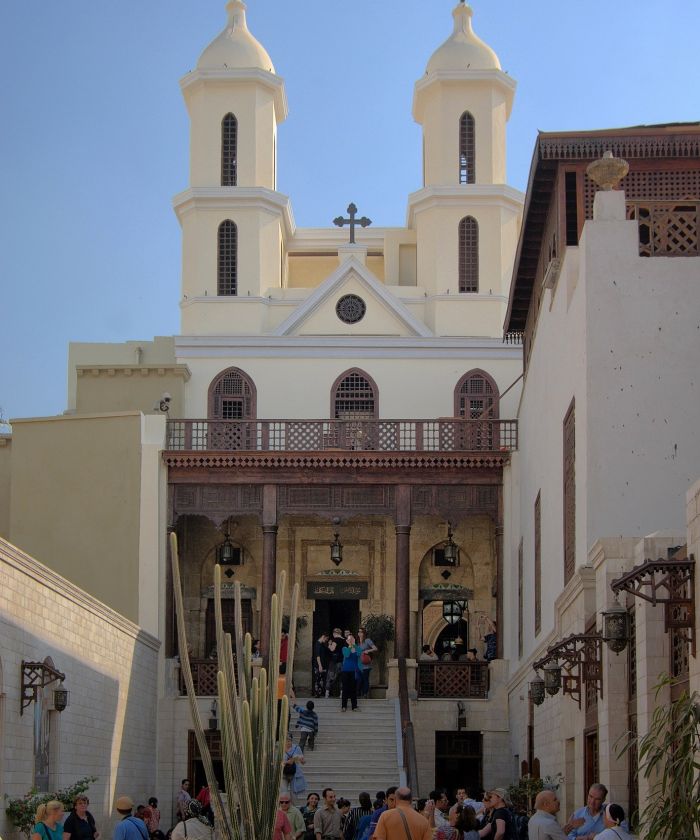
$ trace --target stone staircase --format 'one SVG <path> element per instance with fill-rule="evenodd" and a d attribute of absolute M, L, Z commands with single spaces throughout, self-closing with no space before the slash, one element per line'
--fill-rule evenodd
<path fill-rule="evenodd" d="M 367 791 L 374 801 L 375 793 L 391 785 L 399 785 L 401 780 L 397 748 L 397 733 L 401 733 L 397 721 L 398 708 L 395 700 L 373 699 L 359 700 L 358 711 L 342 712 L 339 698 L 314 698 L 315 710 L 319 717 L 319 730 L 314 751 L 306 749 L 303 771 L 307 782 L 306 793 L 294 797 L 298 807 L 304 804 L 308 793 L 315 790 L 320 795 L 324 787 L 333 787 L 338 797 L 345 796 L 355 807 L 360 792 Z M 299 742 L 299 731 L 296 727 L 297 713 L 293 711 L 290 726 L 295 742 Z M 295 704 L 304 707 L 308 698 L 298 698 Z"/>

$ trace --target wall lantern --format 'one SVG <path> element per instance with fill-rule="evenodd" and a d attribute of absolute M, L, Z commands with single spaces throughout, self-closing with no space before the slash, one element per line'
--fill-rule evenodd
<path fill-rule="evenodd" d="M 343 559 L 343 546 L 339 539 L 339 533 L 334 533 L 334 541 L 330 545 L 330 560 L 337 566 L 339 566 Z"/>
<path fill-rule="evenodd" d="M 619 604 L 616 597 L 615 603 L 606 610 L 602 611 L 603 627 L 603 637 L 610 650 L 618 654 L 625 649 L 629 639 L 629 615 L 626 609 Z"/>
<path fill-rule="evenodd" d="M 648 559 L 625 574 L 610 583 L 611 589 L 616 595 L 622 591 L 648 602 L 653 606 L 661 603 L 664 607 L 664 621 L 665 631 L 674 630 L 684 631 L 685 639 L 689 644 L 692 655 L 696 656 L 695 597 L 695 559 L 692 554 L 682 557 L 688 547 L 684 546 L 674 549 L 670 558 Z M 626 639 L 629 639 L 629 628 L 626 623 Z M 604 622 L 608 614 L 603 613 Z M 612 635 L 606 629 L 606 635 Z"/>
<path fill-rule="evenodd" d="M 530 684 L 530 693 L 533 703 L 539 706 L 545 701 L 545 682 L 539 674 L 538 672 Z"/>
<path fill-rule="evenodd" d="M 453 625 L 458 623 L 462 616 L 462 609 L 457 601 L 444 601 L 442 604 L 442 613 L 443 617 L 448 623 Z"/>
<path fill-rule="evenodd" d="M 447 541 L 444 547 L 444 560 L 447 565 L 454 566 L 457 564 L 458 548 L 453 539 L 453 533 L 451 524 L 448 520 L 448 526 Z"/>
<path fill-rule="evenodd" d="M 37 702 L 40 691 L 53 682 L 63 683 L 66 676 L 55 668 L 51 659 L 47 657 L 44 662 L 28 661 L 23 660 L 21 666 L 21 682 L 20 715 L 22 715 L 25 709 L 33 702 Z M 59 712 L 66 708 L 68 701 L 68 691 L 57 689 L 54 693 L 54 708 Z M 57 702 L 56 694 L 64 694 L 65 704 L 60 708 L 60 700 Z"/>
<path fill-rule="evenodd" d="M 544 676 L 544 685 L 547 693 L 554 697 L 559 691 L 561 686 L 562 676 L 562 669 L 558 662 L 554 661 L 543 666 Z"/>
<path fill-rule="evenodd" d="M 61 688 L 59 689 L 55 689 L 53 693 L 53 703 L 54 709 L 58 712 L 63 712 L 69 704 L 69 696 L 70 692 L 65 689 Z"/>

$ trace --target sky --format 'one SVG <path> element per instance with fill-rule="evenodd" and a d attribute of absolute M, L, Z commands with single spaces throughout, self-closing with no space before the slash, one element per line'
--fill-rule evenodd
<path fill-rule="evenodd" d="M 226 23 L 224 0 L 0 0 L 0 72 L 5 80 L 0 97 L 0 415 L 6 419 L 63 413 L 66 407 L 68 342 L 144 340 L 179 333 L 180 232 L 170 199 L 188 185 L 188 121 L 178 82 Z M 453 0 L 297 0 L 248 0 L 248 27 L 266 48 L 286 86 L 290 114 L 278 133 L 278 190 L 290 197 L 297 226 L 328 226 L 352 201 L 379 226 L 404 226 L 407 195 L 421 187 L 421 134 L 410 113 L 414 86 L 433 51 L 451 34 Z M 631 125 L 700 120 L 700 90 L 697 67 L 700 4 L 699 0 L 569 1 L 472 0 L 474 30 L 498 53 L 503 69 L 519 82 L 508 134 L 508 182 L 524 192 L 537 131 L 587 130 Z"/>

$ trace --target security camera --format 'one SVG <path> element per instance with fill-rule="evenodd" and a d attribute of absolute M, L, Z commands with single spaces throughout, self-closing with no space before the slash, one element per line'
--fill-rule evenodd
<path fill-rule="evenodd" d="M 164 392 L 161 398 L 161 401 L 168 403 L 170 402 L 172 398 L 169 392 Z"/>
<path fill-rule="evenodd" d="M 171 399 L 171 395 L 166 391 L 161 397 L 158 407 L 158 411 L 165 413 L 169 411 Z"/>

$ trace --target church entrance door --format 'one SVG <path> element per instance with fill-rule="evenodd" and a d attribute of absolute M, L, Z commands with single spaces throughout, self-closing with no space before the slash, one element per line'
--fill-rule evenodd
<path fill-rule="evenodd" d="M 316 600 L 313 618 L 313 636 L 314 642 L 323 631 L 332 634 L 333 628 L 340 628 L 342 632 L 347 629 L 352 631 L 356 635 L 359 628 L 360 611 L 359 606 L 359 600 L 332 599 L 334 600 Z"/>

